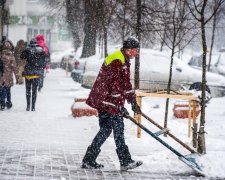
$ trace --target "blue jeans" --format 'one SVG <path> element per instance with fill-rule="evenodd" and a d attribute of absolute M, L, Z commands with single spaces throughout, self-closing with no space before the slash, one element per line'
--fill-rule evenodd
<path fill-rule="evenodd" d="M 11 103 L 11 87 L 6 87 L 6 98 L 8 103 Z"/>
<path fill-rule="evenodd" d="M 0 104 L 1 106 L 5 106 L 5 100 L 7 95 L 7 91 L 6 87 L 0 87 Z"/>

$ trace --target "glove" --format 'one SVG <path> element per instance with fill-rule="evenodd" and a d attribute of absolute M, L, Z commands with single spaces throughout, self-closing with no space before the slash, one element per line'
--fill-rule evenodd
<path fill-rule="evenodd" d="M 121 106 L 119 107 L 118 108 L 119 112 L 120 110 L 121 115 L 125 117 L 129 115 L 129 113 L 125 107 Z"/>
<path fill-rule="evenodd" d="M 134 113 L 141 114 L 142 113 L 140 108 L 136 101 L 135 101 L 131 103 L 131 106 Z"/>

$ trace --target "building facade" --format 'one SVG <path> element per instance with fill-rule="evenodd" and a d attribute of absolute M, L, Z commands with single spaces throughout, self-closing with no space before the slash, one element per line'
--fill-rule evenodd
<path fill-rule="evenodd" d="M 7 36 L 7 37 L 13 42 L 15 46 L 18 40 L 22 39 L 28 42 L 38 34 L 43 34 L 46 40 L 47 44 L 51 51 L 58 50 L 60 46 L 61 38 L 60 40 L 61 35 L 60 35 L 63 31 L 60 27 L 55 17 L 49 15 L 48 10 L 46 6 L 43 2 L 43 0 L 7 0 L 6 5 L 9 11 L 9 20 L 8 24 L 4 26 L 3 35 Z M 63 41 L 71 41 L 71 38 L 65 39 Z M 71 44 L 71 42 L 68 43 Z"/>

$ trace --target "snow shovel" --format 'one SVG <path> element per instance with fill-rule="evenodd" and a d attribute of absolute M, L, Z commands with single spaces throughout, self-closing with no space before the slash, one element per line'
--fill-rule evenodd
<path fill-rule="evenodd" d="M 158 132 L 154 133 L 152 132 L 140 123 L 138 122 L 128 114 L 123 113 L 124 117 L 130 120 L 135 124 L 138 126 L 151 136 L 162 144 L 167 148 L 173 152 L 173 153 L 177 155 L 179 160 L 180 160 L 190 167 L 196 172 L 200 175 L 205 176 L 205 175 L 202 170 L 197 163 L 196 163 L 194 158 L 189 155 L 183 155 L 173 148 L 168 144 L 160 138 L 158 136 L 165 132 L 160 133 Z"/>
<path fill-rule="evenodd" d="M 179 139 L 174 135 L 168 131 L 165 133 L 170 136 L 172 138 L 177 142 L 183 146 L 185 148 L 190 151 L 190 152 L 196 154 L 194 153 L 198 154 L 195 150 L 191 148 Z M 141 111 L 141 115 L 150 122 L 156 126 L 161 130 L 163 131 L 165 129 L 161 126 L 156 122 L 148 116 L 142 112 Z"/>

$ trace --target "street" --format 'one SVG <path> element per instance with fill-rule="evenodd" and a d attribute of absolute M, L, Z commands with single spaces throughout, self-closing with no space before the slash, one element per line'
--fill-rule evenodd
<path fill-rule="evenodd" d="M 144 156 L 140 156 L 144 162 L 142 166 L 134 170 L 125 172 L 119 171 L 119 163 L 115 151 L 114 137 L 110 137 L 104 145 L 97 161 L 101 163 L 105 166 L 102 170 L 86 170 L 80 168 L 81 162 L 87 147 L 98 130 L 98 122 L 97 117 L 88 117 L 76 118 L 72 117 L 70 108 L 73 102 L 74 97 L 80 97 L 88 94 L 89 90 L 81 87 L 80 84 L 73 82 L 72 78 L 66 77 L 64 71 L 57 69 L 50 72 L 45 79 L 43 91 L 38 94 L 36 106 L 36 111 L 26 111 L 25 89 L 24 85 L 14 85 L 12 88 L 12 100 L 13 106 L 10 110 L 0 111 L 0 180 L 32 180 L 49 180 L 58 179 L 62 180 L 89 179 L 105 179 L 109 180 L 114 179 L 118 180 L 123 179 L 131 180 L 144 179 L 148 180 L 153 179 L 207 179 L 200 177 L 196 177 L 190 169 L 178 161 L 176 163 L 180 164 L 189 170 L 187 173 L 176 172 L 176 167 L 174 172 L 156 171 L 154 166 L 155 162 L 149 162 L 153 167 L 149 167 Z M 140 155 L 143 150 L 133 152 L 135 158 Z M 150 144 L 142 142 L 141 147 L 150 148 Z M 152 151 L 157 149 L 158 146 L 150 149 Z M 162 148 L 164 155 L 166 150 Z M 134 147 L 135 140 L 131 147 Z M 173 169 L 173 165 L 171 165 L 170 169 Z"/>

